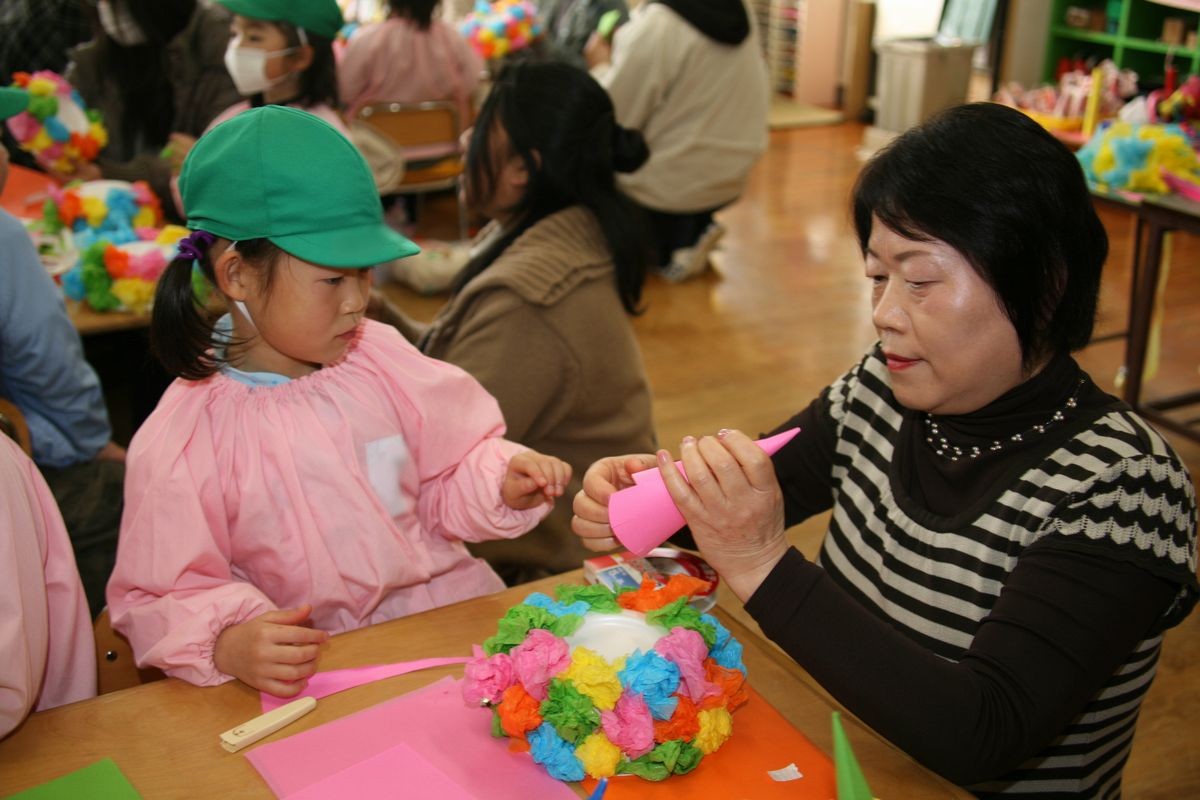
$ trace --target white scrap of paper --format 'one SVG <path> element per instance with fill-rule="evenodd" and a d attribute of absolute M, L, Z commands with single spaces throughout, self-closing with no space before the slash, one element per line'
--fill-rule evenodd
<path fill-rule="evenodd" d="M 800 779 L 804 777 L 793 762 L 782 768 L 775 770 L 769 770 L 768 773 L 773 780 L 779 782 L 785 782 Z"/>

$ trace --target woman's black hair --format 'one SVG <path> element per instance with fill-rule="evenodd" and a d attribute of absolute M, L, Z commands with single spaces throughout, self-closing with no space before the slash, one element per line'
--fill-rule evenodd
<path fill-rule="evenodd" d="M 977 103 L 950 108 L 898 137 L 865 166 L 853 189 L 853 215 L 860 247 L 866 255 L 874 218 L 903 237 L 919 241 L 940 240 L 959 252 L 994 291 L 1017 333 L 1026 367 L 1057 353 L 1068 353 L 1087 345 L 1093 331 L 1102 269 L 1108 250 L 1107 234 L 1094 209 L 1082 169 L 1071 151 L 1023 112 L 994 103 Z"/>
<path fill-rule="evenodd" d="M 146 43 L 133 46 L 124 46 L 117 43 L 100 26 L 97 35 L 97 53 L 101 71 L 111 76 L 121 95 L 122 105 L 122 129 L 130 139 L 143 142 L 148 149 L 156 149 L 165 144 L 173 128 L 175 115 L 174 92 L 169 77 L 166 45 L 185 28 L 196 11 L 197 0 L 114 0 L 114 4 L 122 4 L 146 36 Z"/>
<path fill-rule="evenodd" d="M 412 19 L 417 25 L 420 30 L 427 30 L 431 27 L 433 13 L 440 0 L 388 0 L 388 4 L 393 12 L 402 17 Z"/>
<path fill-rule="evenodd" d="M 216 317 L 202 306 L 193 289 L 193 259 L 179 256 L 171 262 L 160 278 L 156 289 L 150 327 L 151 350 L 169 374 L 191 380 L 201 380 L 215 373 L 227 361 L 222 354 L 227 346 L 238 342 L 225 339 L 218 342 L 214 329 Z M 275 268 L 283 251 L 267 239 L 252 239 L 237 242 L 236 247 L 245 262 L 256 268 L 263 292 L 269 293 L 272 284 Z M 210 286 L 217 286 L 210 246 L 199 260 L 200 270 Z"/>
<path fill-rule="evenodd" d="M 488 267 L 523 232 L 548 215 L 577 204 L 593 212 L 608 245 L 615 266 L 617 290 L 623 306 L 630 313 L 638 313 L 648 262 L 648 243 L 643 219 L 633 204 L 617 187 L 614 173 L 636 171 L 650 154 L 640 133 L 622 128 L 616 123 L 612 103 L 604 89 L 584 70 L 565 64 L 516 61 L 501 71 L 477 118 L 467 153 L 468 196 L 474 201 L 491 196 L 500 164 L 495 164 L 488 140 L 498 126 L 507 134 L 510 154 L 521 158 L 530 176 L 523 198 L 513 210 L 514 226 L 468 263 L 456 279 L 455 293 Z"/>
<path fill-rule="evenodd" d="M 312 49 L 312 60 L 308 68 L 300 75 L 299 81 L 300 91 L 294 102 L 305 107 L 311 107 L 323 103 L 335 109 L 339 107 L 338 85 L 336 73 L 336 68 L 331 39 L 312 32 L 305 29 L 304 34 L 308 44 Z M 302 43 L 298 28 L 289 22 L 277 21 L 272 23 L 284 34 L 288 48 L 300 47 Z"/>

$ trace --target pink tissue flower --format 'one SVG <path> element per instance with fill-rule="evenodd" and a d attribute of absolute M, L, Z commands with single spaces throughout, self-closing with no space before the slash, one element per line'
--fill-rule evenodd
<path fill-rule="evenodd" d="M 676 664 L 680 672 L 680 682 L 679 693 L 685 694 L 694 702 L 699 703 L 703 698 L 720 694 L 721 688 L 707 680 L 704 661 L 708 653 L 708 648 L 702 636 L 694 630 L 676 627 L 669 634 L 658 641 L 654 648 L 660 655 Z"/>
<path fill-rule="evenodd" d="M 565 641 L 542 629 L 532 629 L 525 640 L 510 651 L 516 677 L 531 696 L 539 701 L 545 699 L 549 681 L 556 675 L 567 669 L 570 664 L 570 656 L 568 647 Z"/>
<path fill-rule="evenodd" d="M 488 657 L 478 645 L 473 645 L 473 658 L 466 663 L 462 690 L 462 694 L 465 702 L 470 705 L 480 706 L 485 702 L 494 704 L 499 702 L 505 690 L 514 684 L 515 680 L 510 656 L 501 652 Z"/>
<path fill-rule="evenodd" d="M 139 278 L 151 282 L 156 281 L 167 266 L 167 261 L 161 250 L 155 249 L 141 254 L 132 256 L 129 261 L 129 276 Z"/>
<path fill-rule="evenodd" d="M 41 127 L 41 123 L 35 118 L 27 112 L 22 112 L 10 118 L 7 122 L 10 131 L 18 142 L 23 143 L 27 142 L 33 138 Z"/>
<path fill-rule="evenodd" d="M 601 711 L 601 724 L 605 735 L 614 744 L 630 759 L 635 759 L 653 749 L 655 745 L 653 719 L 648 706 L 643 698 L 639 695 L 626 691 L 619 697 L 612 711 Z"/>

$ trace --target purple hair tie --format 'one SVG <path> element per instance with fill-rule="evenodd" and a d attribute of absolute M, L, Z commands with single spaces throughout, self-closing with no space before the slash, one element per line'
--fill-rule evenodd
<path fill-rule="evenodd" d="M 201 259 L 208 248 L 215 240 L 215 236 L 203 230 L 198 230 L 191 233 L 177 244 L 179 256 L 186 259 L 197 261 Z"/>

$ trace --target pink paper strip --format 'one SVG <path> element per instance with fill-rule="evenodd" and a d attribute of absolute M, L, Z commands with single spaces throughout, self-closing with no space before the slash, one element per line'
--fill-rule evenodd
<path fill-rule="evenodd" d="M 506 739 L 494 739 L 490 733 L 489 711 L 466 705 L 461 696 L 461 681 L 446 677 L 428 686 L 386 702 L 282 740 L 253 748 L 246 756 L 279 798 L 287 797 L 402 743 L 408 746 L 472 796 L 497 800 L 579 800 L 568 786 L 550 777 L 527 753 L 509 752 Z M 400 776 L 391 777 L 393 788 Z"/>
<path fill-rule="evenodd" d="M 333 798 L 352 798 L 356 800 L 394 800 L 400 796 L 409 800 L 471 800 L 473 796 L 408 746 L 401 743 L 288 796 L 286 800 L 329 800 Z"/>
<path fill-rule="evenodd" d="M 610 524 L 615 536 L 626 549 L 641 557 L 664 542 L 684 525 L 685 521 L 672 500 L 658 469 L 647 469 L 633 474 L 634 485 L 614 493 L 610 499 L 608 508 Z M 769 455 L 773 455 L 800 432 L 800 428 L 793 428 L 755 442 Z M 686 473 L 680 460 L 674 463 L 686 480 Z"/>
<path fill-rule="evenodd" d="M 345 690 L 376 681 L 425 669 L 442 666 L 467 663 L 469 657 L 438 657 L 388 664 L 319 672 L 309 678 L 308 686 L 301 692 L 292 698 L 279 698 L 266 693 L 260 693 L 263 712 L 265 713 L 295 700 L 306 697 L 322 698 Z"/>

